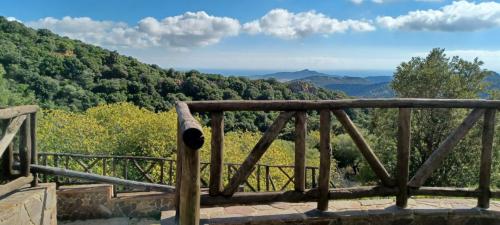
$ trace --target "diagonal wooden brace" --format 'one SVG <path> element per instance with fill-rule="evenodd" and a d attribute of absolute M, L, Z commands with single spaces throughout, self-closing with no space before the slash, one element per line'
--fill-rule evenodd
<path fill-rule="evenodd" d="M 383 185 L 389 187 L 394 186 L 395 183 L 383 165 L 370 147 L 349 117 L 345 111 L 341 110 L 333 110 L 333 112 L 336 117 L 343 126 L 346 131 L 350 136 L 364 157 L 367 161 L 369 165 L 374 172 L 381 181 Z"/>
<path fill-rule="evenodd" d="M 421 187 L 434 171 L 439 167 L 446 157 L 446 156 L 450 154 L 454 147 L 468 132 L 473 126 L 481 117 L 484 113 L 486 109 L 474 109 L 463 121 L 439 146 L 430 156 L 424 163 L 408 183 L 408 186 L 415 188 Z"/>
<path fill-rule="evenodd" d="M 243 184 L 250 175 L 253 170 L 252 170 L 256 164 L 260 159 L 286 124 L 295 113 L 296 112 L 282 112 L 264 134 L 252 150 L 230 181 L 223 191 L 223 195 L 228 196 L 232 196 L 237 190 L 239 185 Z"/>

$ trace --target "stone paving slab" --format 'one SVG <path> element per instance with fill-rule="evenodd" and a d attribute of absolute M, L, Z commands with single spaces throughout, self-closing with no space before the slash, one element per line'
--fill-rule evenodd
<path fill-rule="evenodd" d="M 280 202 L 263 205 L 234 206 L 202 208 L 200 212 L 201 224 L 308 224 L 330 224 L 334 225 L 353 224 L 361 224 L 365 225 L 374 224 L 444 224 L 448 225 L 471 224 L 500 225 L 500 201 L 492 201 L 488 210 L 476 208 L 477 200 L 460 198 L 421 198 L 409 199 L 407 210 L 395 207 L 395 198 L 383 198 L 381 199 L 346 200 L 336 200 L 330 201 L 328 211 L 323 212 L 316 210 L 316 202 L 294 203 L 288 203 Z M 175 211 L 164 211 L 162 215 L 162 225 L 174 224 Z"/>
<path fill-rule="evenodd" d="M 160 225 L 160 221 L 158 220 L 151 219 L 147 218 L 137 218 L 119 217 L 115 217 L 117 218 L 99 219 L 80 220 L 68 221 L 69 220 L 62 221 L 58 221 L 58 225 Z"/>

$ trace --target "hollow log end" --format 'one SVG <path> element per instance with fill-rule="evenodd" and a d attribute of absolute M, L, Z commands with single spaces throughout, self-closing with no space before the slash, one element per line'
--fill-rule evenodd
<path fill-rule="evenodd" d="M 182 135 L 185 145 L 190 148 L 196 150 L 200 149 L 203 145 L 205 140 L 204 136 L 201 130 L 194 128 L 189 128 L 185 130 Z"/>

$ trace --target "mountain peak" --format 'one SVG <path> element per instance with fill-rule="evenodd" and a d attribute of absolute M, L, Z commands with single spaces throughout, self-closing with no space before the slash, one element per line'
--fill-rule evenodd
<path fill-rule="evenodd" d="M 308 69 L 304 69 L 302 70 L 291 72 L 280 72 L 262 75 L 252 77 L 258 79 L 262 79 L 273 78 L 282 81 L 287 81 L 304 78 L 307 77 L 316 76 L 320 76 L 335 77 L 337 76 L 322 73 L 312 70 Z"/>

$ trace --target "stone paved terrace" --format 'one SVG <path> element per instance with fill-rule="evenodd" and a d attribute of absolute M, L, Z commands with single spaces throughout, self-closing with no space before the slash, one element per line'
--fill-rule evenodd
<path fill-rule="evenodd" d="M 353 224 L 367 225 L 371 224 L 384 225 L 395 224 L 456 225 L 465 224 L 470 225 L 477 224 L 481 225 L 500 224 L 500 201 L 492 201 L 489 210 L 476 209 L 477 199 L 449 198 L 434 199 L 425 198 L 409 199 L 407 210 L 395 208 L 395 199 L 380 199 L 352 200 L 334 200 L 329 202 L 329 211 L 323 212 L 316 210 L 316 202 L 298 203 L 287 203 L 279 202 L 266 205 L 236 206 L 201 208 L 201 224 L 277 224 L 329 224 L 336 225 Z M 162 225 L 174 225 L 175 211 L 164 211 L 162 215 Z"/>

